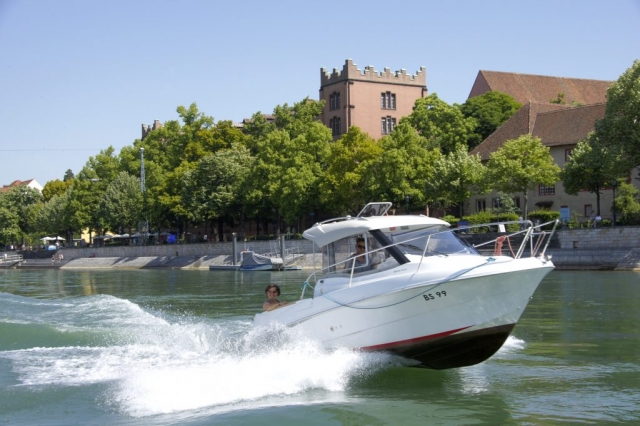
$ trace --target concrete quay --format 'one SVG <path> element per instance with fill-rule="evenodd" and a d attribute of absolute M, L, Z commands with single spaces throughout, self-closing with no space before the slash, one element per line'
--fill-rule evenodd
<path fill-rule="evenodd" d="M 25 259 L 17 268 L 107 269 L 130 268 L 128 269 L 153 268 L 202 270 L 219 269 L 233 265 L 233 242 L 228 242 L 178 245 L 127 246 L 92 248 L 66 248 L 59 251 L 64 254 L 64 261 L 52 264 L 50 259 Z M 611 270 L 640 271 L 640 227 L 611 227 L 590 229 L 563 229 L 558 231 L 547 251 L 558 270 Z M 314 252 L 312 243 L 306 240 L 286 240 L 286 249 L 302 255 L 295 264 L 303 269 L 313 269 L 314 265 L 321 265 L 321 256 Z M 254 241 L 250 242 L 237 242 L 237 251 L 250 250 L 260 254 L 277 252 L 277 244 L 273 241 Z M 486 234 L 487 240 L 496 238 L 496 234 Z"/>

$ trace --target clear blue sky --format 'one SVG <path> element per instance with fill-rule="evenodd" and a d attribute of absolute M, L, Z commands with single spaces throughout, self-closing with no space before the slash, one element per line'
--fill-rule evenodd
<path fill-rule="evenodd" d="M 374 0 L 274 1 L 148 1 L 0 0 L 0 185 L 34 178 L 43 185 L 50 180 L 61 179 L 68 168 L 77 174 L 89 158 L 112 145 L 118 151 L 141 136 L 141 124 L 178 119 L 176 107 L 196 102 L 200 111 L 219 120 L 239 121 L 259 111 L 269 114 L 276 105 L 318 98 L 321 68 L 341 68 L 348 57 L 361 69 L 371 64 L 377 71 L 406 69 L 410 74 L 426 66 L 428 90 L 450 104 L 465 102 L 479 70 L 487 70 L 614 81 L 640 57 L 640 0 L 520 1 L 437 1 L 395 2 Z"/>

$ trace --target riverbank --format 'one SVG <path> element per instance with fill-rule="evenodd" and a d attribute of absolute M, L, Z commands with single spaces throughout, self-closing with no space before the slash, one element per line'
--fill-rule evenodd
<path fill-rule="evenodd" d="M 64 259 L 61 263 L 51 263 L 51 255 L 57 252 L 24 252 L 24 261 L 15 266 L 21 268 L 66 268 L 71 269 L 154 268 L 208 270 L 212 267 L 232 266 L 234 261 L 232 253 L 236 252 L 236 262 L 240 261 L 240 251 L 253 251 L 260 254 L 271 253 L 276 256 L 281 256 L 281 241 L 270 241 L 228 242 L 171 245 L 90 247 L 60 249 Z M 551 257 L 558 270 L 619 270 L 640 271 L 640 227 L 610 227 L 608 228 L 562 229 L 555 234 L 546 251 Z M 307 270 L 321 264 L 320 254 L 314 254 L 313 244 L 307 240 L 288 239 L 283 242 L 287 255 L 294 255 L 298 259 L 293 265 Z M 466 234 L 461 237 L 474 246 L 487 241 L 494 241 L 496 237 L 504 234 L 488 233 L 486 234 Z M 491 254 L 494 245 L 488 245 L 485 254 Z"/>
<path fill-rule="evenodd" d="M 76 258 L 53 263 L 48 259 L 27 259 L 15 267 L 22 269 L 134 269 L 153 268 L 203 270 L 208 270 L 220 267 L 233 265 L 232 255 L 201 256 L 188 256 L 152 256 L 98 257 Z M 616 249 L 608 250 L 586 249 L 556 249 L 548 250 L 554 264 L 558 270 L 603 270 L 640 271 L 640 248 L 638 249 Z M 297 259 L 295 265 L 305 270 L 313 270 L 315 265 L 321 265 L 321 258 L 319 254 L 304 254 Z"/>

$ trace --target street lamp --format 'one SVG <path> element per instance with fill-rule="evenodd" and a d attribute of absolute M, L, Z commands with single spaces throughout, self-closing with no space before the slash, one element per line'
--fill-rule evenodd
<path fill-rule="evenodd" d="M 614 179 L 613 183 L 612 181 L 613 199 L 612 220 L 612 226 L 615 226 L 616 222 L 616 191 L 617 183 L 618 185 L 617 179 Z"/>
<path fill-rule="evenodd" d="M 411 196 L 407 195 L 405 197 L 406 207 L 406 211 L 408 215 L 409 213 L 409 209 L 410 197 Z"/>

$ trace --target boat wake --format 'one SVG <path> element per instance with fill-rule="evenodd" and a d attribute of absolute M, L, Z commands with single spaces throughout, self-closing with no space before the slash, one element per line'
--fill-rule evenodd
<path fill-rule="evenodd" d="M 139 417 L 215 408 L 218 412 L 294 403 L 303 400 L 306 393 L 316 390 L 343 392 L 352 380 L 392 367 L 406 365 L 408 361 L 384 353 L 364 353 L 343 349 L 327 351 L 316 341 L 293 330 L 276 327 L 256 328 L 247 318 L 215 319 L 186 315 L 180 316 L 147 310 L 131 302 L 110 296 L 91 296 L 59 301 L 36 300 L 0 293 L 0 326 L 5 334 L 14 336 L 12 343 L 0 345 L 0 359 L 9 360 L 16 378 L 13 386 L 43 387 L 104 386 L 102 404 L 130 416 Z"/>

